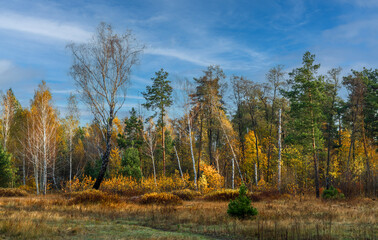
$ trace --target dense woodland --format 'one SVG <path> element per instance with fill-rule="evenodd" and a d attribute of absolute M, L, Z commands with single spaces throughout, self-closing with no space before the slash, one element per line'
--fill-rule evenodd
<path fill-rule="evenodd" d="M 84 44 L 72 44 L 67 47 L 72 51 L 73 62 L 70 73 L 76 84 L 79 95 L 71 94 L 67 100 L 67 111 L 61 115 L 55 106 L 53 96 L 46 81 L 40 83 L 29 106 L 21 106 L 11 89 L 4 91 L 1 98 L 1 118 L 0 187 L 20 187 L 39 193 L 71 189 L 79 182 L 97 179 L 91 183 L 97 190 L 106 181 L 128 181 L 127 184 L 152 184 L 152 189 L 167 184 L 183 181 L 182 188 L 204 191 L 222 188 L 237 188 L 243 182 L 250 190 L 263 189 L 275 189 L 280 192 L 297 193 L 309 192 L 318 196 L 322 188 L 337 187 L 348 197 L 358 195 L 377 196 L 378 94 L 378 69 L 366 69 L 352 70 L 343 77 L 340 68 L 329 69 L 326 75 L 318 73 L 320 66 L 314 54 L 308 52 L 304 53 L 301 66 L 288 72 L 284 71 L 284 65 L 273 66 L 266 74 L 266 79 L 256 79 L 252 76 L 226 75 L 220 66 L 209 66 L 200 77 L 173 81 L 168 72 L 158 69 L 152 80 L 152 85 L 143 90 L 144 104 L 130 112 L 123 120 L 116 115 L 124 103 L 132 68 L 137 63 L 143 48 L 128 31 L 125 35 L 116 35 L 109 25 L 101 24 L 92 42 Z M 84 101 L 93 115 L 91 124 L 81 125 L 78 104 Z M 173 118 L 169 113 L 175 111 L 181 117 Z M 340 95 L 341 90 L 347 94 Z"/>

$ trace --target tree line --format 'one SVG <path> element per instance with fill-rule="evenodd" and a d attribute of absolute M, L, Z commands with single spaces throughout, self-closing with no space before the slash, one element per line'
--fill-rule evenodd
<path fill-rule="evenodd" d="M 151 85 L 142 92 L 145 102 L 137 109 L 133 108 L 125 119 L 118 119 L 117 114 L 125 101 L 132 71 L 144 49 L 131 32 L 116 34 L 110 25 L 102 23 L 89 43 L 68 45 L 73 61 L 70 73 L 75 82 L 79 96 L 71 94 L 67 100 L 67 110 L 63 117 L 53 104 L 51 91 L 43 80 L 36 90 L 29 107 L 22 107 L 11 89 L 1 95 L 1 118 L 0 183 L 3 187 L 30 186 L 37 194 L 60 188 L 75 177 L 91 176 L 97 180 L 93 187 L 99 189 L 103 179 L 122 175 L 137 179 L 153 176 L 156 184 L 156 177 L 189 174 L 196 190 L 208 177 L 203 169 L 210 168 L 224 179 L 222 187 L 233 188 L 243 183 L 251 189 L 262 187 L 271 187 L 283 192 L 297 192 L 312 191 L 318 198 L 322 188 L 338 187 L 348 196 L 360 194 L 376 195 L 378 104 L 377 89 L 378 69 L 353 70 L 346 76 L 341 76 L 341 68 L 330 69 L 325 75 L 317 73 L 320 67 L 312 53 L 306 52 L 302 59 L 302 65 L 287 74 L 281 64 L 269 69 L 265 81 L 253 81 L 247 77 L 234 75 L 227 77 L 220 66 L 208 66 L 199 78 L 176 80 L 174 90 L 169 73 L 162 69 L 156 72 Z M 79 100 L 85 102 L 93 116 L 93 122 L 81 127 L 78 105 Z M 173 108 L 180 113 L 179 117 L 171 118 L 168 111 Z M 347 99 L 340 98 L 340 89 L 342 85 L 347 91 Z"/>

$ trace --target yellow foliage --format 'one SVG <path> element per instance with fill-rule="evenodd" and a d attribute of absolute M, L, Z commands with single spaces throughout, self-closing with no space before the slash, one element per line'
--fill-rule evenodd
<path fill-rule="evenodd" d="M 203 180 L 206 180 L 206 187 L 207 191 L 211 191 L 213 190 L 222 188 L 224 185 L 224 177 L 220 175 L 216 169 L 213 166 L 205 164 L 202 164 L 201 167 L 201 171 L 203 171 L 202 176 L 203 176 L 207 177 Z"/>
<path fill-rule="evenodd" d="M 200 191 L 204 193 L 207 193 L 208 191 L 208 183 L 206 177 L 207 176 L 203 174 L 203 176 L 202 174 L 198 181 L 198 186 Z"/>
<path fill-rule="evenodd" d="M 112 132 L 116 135 L 114 136 L 117 136 L 119 134 L 123 135 L 124 129 L 124 128 L 119 118 L 117 117 L 115 117 L 113 121 L 113 125 L 115 126 L 115 131 Z"/>
<path fill-rule="evenodd" d="M 120 150 L 116 147 L 111 149 L 109 160 L 109 173 L 110 177 L 114 177 L 118 175 L 118 173 L 121 168 L 121 161 L 122 159 Z"/>
<path fill-rule="evenodd" d="M 73 192 L 80 191 L 84 191 L 90 189 L 92 189 L 93 185 L 94 185 L 95 179 L 93 179 L 89 176 L 85 176 L 81 181 L 75 175 L 74 177 L 71 181 L 71 191 Z M 67 181 L 63 187 L 62 190 L 65 192 L 70 192 L 70 181 Z"/>
<path fill-rule="evenodd" d="M 257 164 L 261 173 L 266 171 L 267 165 L 267 156 L 262 151 L 261 143 L 257 141 L 257 149 L 256 146 L 256 137 L 254 131 L 250 131 L 246 134 L 245 139 L 245 160 L 243 163 L 242 168 L 244 172 L 247 172 L 247 176 L 251 177 L 249 178 L 255 178 L 251 176 L 255 176 L 255 171 L 254 164 Z M 257 150 L 258 152 L 258 163 L 257 160 Z"/>

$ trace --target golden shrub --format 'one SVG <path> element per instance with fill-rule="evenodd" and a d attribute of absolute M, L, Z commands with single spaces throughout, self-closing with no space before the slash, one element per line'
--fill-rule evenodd
<path fill-rule="evenodd" d="M 63 192 L 71 192 L 69 191 L 75 192 L 88 190 L 92 188 L 95 182 L 95 179 L 93 179 L 89 176 L 86 176 L 81 180 L 75 176 L 74 177 L 71 181 L 71 187 L 70 185 L 70 181 L 67 181 L 63 187 L 62 188 Z"/>
<path fill-rule="evenodd" d="M 131 177 L 121 176 L 120 174 L 120 176 L 104 180 L 101 185 L 101 190 L 102 190 L 109 193 L 122 195 L 125 196 L 133 196 L 140 195 L 144 193 L 144 189 L 142 188 L 140 183 Z"/>
<path fill-rule="evenodd" d="M 208 191 L 219 189 L 221 189 L 224 185 L 224 177 L 219 174 L 219 173 L 213 166 L 205 164 L 202 164 L 201 166 L 201 170 L 203 171 L 202 175 L 206 176 L 207 186 Z"/>
<path fill-rule="evenodd" d="M 144 194 L 141 198 L 140 203 L 143 204 L 149 204 L 168 205 L 177 205 L 182 204 L 182 200 L 177 196 L 171 193 L 159 193 L 153 192 L 155 193 L 150 193 Z"/>

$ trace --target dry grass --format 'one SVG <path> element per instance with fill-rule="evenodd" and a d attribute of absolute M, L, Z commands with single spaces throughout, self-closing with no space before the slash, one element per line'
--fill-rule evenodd
<path fill-rule="evenodd" d="M 14 188 L 0 188 L 0 197 L 23 197 L 28 196 L 28 194 L 25 190 Z"/>
<path fill-rule="evenodd" d="M 239 191 L 237 190 L 225 189 L 221 189 L 223 190 L 217 190 L 209 193 L 205 195 L 203 199 L 206 201 L 228 201 L 236 199 L 239 195 Z"/>
<path fill-rule="evenodd" d="M 70 193 L 64 195 L 70 198 L 70 199 L 68 203 L 71 204 L 87 204 L 106 203 L 119 202 L 119 198 L 115 195 L 114 195 L 97 190 L 93 189 L 83 191 Z"/>
<path fill-rule="evenodd" d="M 220 238 L 225 239 L 375 239 L 378 231 L 377 218 L 378 209 L 376 201 L 363 198 L 333 202 L 323 201 L 309 196 L 295 197 L 273 200 L 263 200 L 252 204 L 259 210 L 259 215 L 253 220 L 247 220 L 241 221 L 227 216 L 227 202 L 214 202 L 194 201 L 186 202 L 178 206 L 152 205 L 143 205 L 123 202 L 111 202 L 107 204 L 78 204 L 70 205 L 69 201 L 58 195 L 50 195 L 45 197 L 5 198 L 0 198 L 0 238 L 37 239 L 89 239 L 194 239 Z"/>
<path fill-rule="evenodd" d="M 177 205 L 182 204 L 182 200 L 177 196 L 173 194 L 169 193 L 148 193 L 146 194 L 145 194 L 141 197 L 140 202 L 142 204 L 149 204 L 168 205 Z"/>
<path fill-rule="evenodd" d="M 172 195 L 173 194 L 177 196 L 181 199 L 186 201 L 190 201 L 196 198 L 197 197 L 201 196 L 201 193 L 198 192 L 193 190 L 187 189 L 183 189 L 185 190 L 180 190 L 172 191 Z"/>

